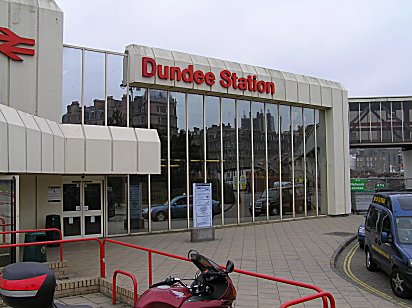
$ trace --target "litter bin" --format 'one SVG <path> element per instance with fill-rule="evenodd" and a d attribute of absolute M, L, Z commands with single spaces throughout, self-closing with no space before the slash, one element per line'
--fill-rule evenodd
<path fill-rule="evenodd" d="M 29 261 L 38 262 L 47 262 L 47 250 L 46 245 L 35 245 L 31 246 L 28 246 L 24 247 L 23 260 L 25 262 Z M 35 232 L 31 233 L 26 233 L 25 236 L 25 243 L 42 242 L 47 240 L 46 233 L 44 232 Z"/>
<path fill-rule="evenodd" d="M 46 218 L 45 228 L 56 228 L 60 230 L 61 230 L 61 228 L 60 215 L 54 214 L 50 215 L 47 215 Z M 60 236 L 58 232 L 52 232 L 48 231 L 50 232 L 46 232 L 47 241 L 60 240 Z M 52 247 L 55 246 L 59 246 L 59 244 L 51 244 L 47 245 Z"/>

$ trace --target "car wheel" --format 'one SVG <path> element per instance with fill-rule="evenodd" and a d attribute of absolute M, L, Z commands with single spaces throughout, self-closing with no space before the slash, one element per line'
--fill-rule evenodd
<path fill-rule="evenodd" d="M 274 216 L 278 215 L 278 210 L 277 208 L 273 206 L 274 207 L 269 207 L 269 214 L 270 216 Z"/>
<path fill-rule="evenodd" d="M 163 211 L 158 212 L 155 216 L 156 220 L 157 221 L 165 221 L 167 218 L 167 216 L 165 212 Z"/>
<path fill-rule="evenodd" d="M 368 248 L 367 248 L 365 252 L 366 258 L 366 267 L 368 271 L 376 271 L 378 267 L 376 263 L 373 259 L 371 254 Z"/>
<path fill-rule="evenodd" d="M 401 298 L 407 298 L 411 297 L 411 290 L 407 287 L 405 283 L 405 279 L 403 275 L 399 270 L 400 269 L 394 269 L 392 272 L 390 282 L 391 288 L 395 295 Z"/>

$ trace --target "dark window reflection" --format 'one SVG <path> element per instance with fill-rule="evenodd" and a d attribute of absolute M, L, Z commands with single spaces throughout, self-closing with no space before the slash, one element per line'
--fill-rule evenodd
<path fill-rule="evenodd" d="M 238 182 L 240 193 L 239 205 L 240 217 L 240 222 L 248 222 L 252 221 L 252 217 L 249 211 L 249 206 L 252 202 L 252 158 L 251 125 L 251 101 L 237 100 L 237 115 L 239 148 L 238 152 L 239 158 L 239 177 Z"/>
<path fill-rule="evenodd" d="M 304 216 L 305 214 L 306 201 L 305 194 L 306 190 L 305 165 L 304 144 L 303 133 L 304 135 L 303 124 L 303 109 L 300 107 L 292 107 L 292 114 L 293 136 L 293 156 L 294 186 L 294 193 L 293 191 L 294 202 L 295 214 L 299 216 Z"/>
<path fill-rule="evenodd" d="M 123 56 L 117 55 L 108 54 L 107 57 L 107 113 L 107 125 L 112 126 L 126 126 L 127 114 L 127 110 L 126 87 L 122 86 L 123 72 Z"/>
<path fill-rule="evenodd" d="M 405 101 L 407 102 L 403 102 L 403 108 L 404 126 L 403 124 L 404 132 L 404 139 L 405 141 L 409 141 L 412 140 L 412 102 L 410 101 Z"/>
<path fill-rule="evenodd" d="M 315 110 L 306 108 L 304 110 L 304 118 L 305 148 L 306 158 L 305 156 L 306 172 L 306 187 L 307 215 L 309 216 L 316 216 L 316 178 L 317 170 L 316 166 L 315 129 Z"/>
<path fill-rule="evenodd" d="M 235 99 L 222 98 L 222 123 L 223 145 L 223 164 L 225 188 L 224 193 L 224 220 L 225 224 L 234 224 L 238 222 L 237 181 L 237 155 L 236 132 L 236 120 Z M 231 186 L 232 191 L 229 190 Z"/>
<path fill-rule="evenodd" d="M 108 235 L 121 234 L 128 234 L 128 206 L 127 202 L 128 198 L 127 181 L 127 176 L 109 176 L 107 179 L 107 204 L 108 226 Z M 138 203 L 134 203 L 133 211 L 131 217 L 139 223 L 139 226 L 143 227 L 145 223 L 142 218 L 141 210 L 142 208 L 142 202 Z M 133 198 L 130 200 L 137 200 L 133 194 Z M 139 204 L 140 206 L 140 213 L 139 210 Z M 136 220 L 140 219 L 139 221 Z M 146 225 L 147 228 L 147 222 Z"/>
<path fill-rule="evenodd" d="M 221 148 L 220 103 L 218 97 L 206 96 L 205 99 L 205 118 L 206 140 L 206 173 L 207 182 L 212 184 L 212 198 L 218 206 L 213 207 L 213 225 L 220 225 L 222 222 L 222 216 L 221 212 L 222 202 L 222 183 L 221 179 L 222 175 L 221 170 Z M 231 185 L 224 184 L 224 190 L 227 194 L 232 193 L 233 195 L 233 190 Z"/>
<path fill-rule="evenodd" d="M 132 233 L 141 232 L 148 232 L 148 219 L 147 221 L 148 213 L 148 175 L 130 175 L 130 227 Z"/>
<path fill-rule="evenodd" d="M 261 197 L 266 190 L 266 185 L 267 181 L 266 176 L 266 158 L 265 125 L 266 127 L 265 120 L 264 103 L 256 102 L 252 102 L 253 135 L 253 143 L 254 173 L 253 179 L 254 199 L 253 206 L 255 210 L 255 215 L 255 220 L 266 220 L 267 215 L 256 215 L 257 214 L 262 214 L 261 210 L 262 206 L 266 206 L 266 199 Z M 259 207 L 260 209 L 260 213 L 258 213 Z M 250 210 L 251 215 L 253 210 Z M 261 200 L 264 199 L 264 202 Z"/>
<path fill-rule="evenodd" d="M 360 141 L 360 135 L 359 114 L 359 103 L 350 103 L 349 106 L 349 120 L 350 138 L 350 142 L 353 143 L 359 143 Z"/>
<path fill-rule="evenodd" d="M 360 118 L 361 138 L 361 142 L 370 142 L 370 120 L 369 103 L 360 103 Z"/>
<path fill-rule="evenodd" d="M 186 146 L 186 109 L 185 94 L 177 92 L 170 92 L 170 144 L 170 182 L 171 192 L 170 190 L 171 207 L 170 211 L 173 219 L 171 227 L 174 229 L 178 229 L 187 228 L 187 208 L 177 207 L 174 202 L 175 198 L 184 196 L 187 204 L 188 193 L 187 192 L 187 169 Z"/>
<path fill-rule="evenodd" d="M 392 121 L 393 141 L 396 142 L 402 142 L 403 140 L 403 117 L 402 102 L 392 102 L 392 117 L 391 115 Z"/>
<path fill-rule="evenodd" d="M 293 214 L 293 207 L 292 176 L 293 178 L 292 169 L 292 149 L 291 144 L 292 140 L 291 131 L 291 106 L 280 105 L 279 108 L 281 136 L 281 183 L 276 183 L 276 186 L 281 187 L 282 193 L 282 200 L 281 198 L 282 205 L 281 210 L 284 217 L 291 217 Z"/>
<path fill-rule="evenodd" d="M 319 209 L 320 214 L 328 214 L 327 207 L 327 182 L 326 173 L 327 169 L 326 150 L 326 130 L 325 115 L 324 111 L 315 110 L 316 139 L 317 150 L 318 168 L 318 198 L 317 196 Z"/>
<path fill-rule="evenodd" d="M 267 103 L 266 104 L 267 137 L 268 167 L 268 181 L 267 186 L 269 189 L 269 193 L 261 196 L 262 202 L 268 202 L 266 206 L 262 206 L 262 211 L 265 211 L 264 208 L 269 212 L 269 219 L 280 219 L 280 193 L 279 195 L 280 172 L 279 167 L 280 163 L 279 158 L 279 130 L 278 109 L 278 105 Z"/>
<path fill-rule="evenodd" d="M 382 141 L 385 142 L 392 142 L 392 127 L 391 129 L 392 123 L 392 114 L 391 107 L 392 107 L 390 102 L 381 102 L 381 108 L 382 128 Z"/>

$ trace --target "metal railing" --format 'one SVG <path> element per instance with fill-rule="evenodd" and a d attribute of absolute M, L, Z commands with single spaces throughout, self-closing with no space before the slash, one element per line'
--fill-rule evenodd
<path fill-rule="evenodd" d="M 258 273 L 248 271 L 234 268 L 234 272 L 245 275 L 276 282 L 295 286 L 310 289 L 316 291 L 317 293 L 312 295 L 296 299 L 288 302 L 282 305 L 287 305 L 282 307 L 287 307 L 315 299 L 322 298 L 323 307 L 325 308 L 329 307 L 328 304 L 328 300 L 329 300 L 331 308 L 335 308 L 336 306 L 335 301 L 331 293 L 322 291 L 323 290 L 316 286 L 296 281 L 281 278 Z M 153 284 L 152 261 L 152 253 L 184 261 L 191 262 L 188 258 L 164 252 L 157 250 L 144 247 L 111 239 L 105 238 L 103 241 L 103 247 L 106 243 L 110 243 L 143 251 L 146 251 L 148 254 L 148 266 L 149 286 Z M 225 268 L 225 265 L 220 267 Z"/>
<path fill-rule="evenodd" d="M 138 297 L 138 284 L 134 275 L 128 272 L 121 270 L 115 270 L 114 274 L 113 272 L 112 285 L 112 304 L 114 305 L 116 304 L 116 300 L 117 294 L 116 296 L 117 289 L 116 282 L 117 274 L 121 274 L 123 275 L 131 278 L 133 283 L 134 291 L 134 305 L 136 305 Z"/>

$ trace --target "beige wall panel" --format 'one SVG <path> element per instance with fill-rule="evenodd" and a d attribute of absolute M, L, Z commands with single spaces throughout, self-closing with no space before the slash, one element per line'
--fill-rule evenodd
<path fill-rule="evenodd" d="M 137 45 L 130 45 L 126 47 L 126 50 L 130 55 L 129 59 L 130 63 L 130 74 L 129 78 L 130 83 L 137 82 L 141 82 L 151 84 L 155 84 L 155 77 L 142 77 L 142 57 L 148 57 L 154 59 L 155 57 L 153 52 L 151 48 L 149 47 Z"/>
<path fill-rule="evenodd" d="M 53 145 L 53 133 L 47 123 L 45 119 L 40 117 L 34 116 L 34 118 L 41 132 L 41 173 L 54 173 L 53 164 L 53 150 L 54 152 Z"/>
<path fill-rule="evenodd" d="M 157 133 L 156 129 L 141 129 L 135 128 L 136 137 L 138 144 L 137 156 L 138 172 L 140 174 L 160 174 L 161 171 L 160 166 L 160 140 Z"/>
<path fill-rule="evenodd" d="M 37 92 L 36 87 L 38 52 L 37 23 L 37 18 L 38 10 L 36 7 L 15 3 L 11 3 L 11 12 L 10 29 L 19 36 L 37 40 L 34 48 L 36 52 L 35 56 L 22 55 L 24 62 L 16 61 L 10 61 L 10 101 L 9 106 L 32 114 L 36 114 L 36 96 Z"/>
<path fill-rule="evenodd" d="M 305 76 L 297 74 L 295 74 L 295 77 L 298 83 L 298 99 L 299 103 L 306 104 L 310 104 L 310 97 L 309 84 L 306 79 Z"/>
<path fill-rule="evenodd" d="M 137 173 L 137 142 L 135 133 L 133 128 L 117 127 L 109 127 L 111 134 L 113 142 L 113 174 L 120 174 Z"/>
<path fill-rule="evenodd" d="M 8 78 L 9 76 L 9 58 L 3 54 L 0 54 L 0 104 L 9 105 L 9 82 Z M 5 1 L 0 1 L 0 27 L 9 28 L 9 3 Z"/>
<path fill-rule="evenodd" d="M 53 214 L 62 215 L 62 209 L 63 191 L 61 197 L 61 202 L 48 202 L 48 187 L 62 187 L 62 177 L 59 175 L 39 175 L 37 178 L 37 228 L 44 228 L 46 220 L 46 216 Z"/>
<path fill-rule="evenodd" d="M 112 172 L 112 144 L 109 129 L 107 126 L 102 126 L 84 125 L 84 129 L 86 148 L 85 154 L 86 164 L 86 173 L 91 174 L 107 174 Z"/>
<path fill-rule="evenodd" d="M 188 68 L 189 65 L 193 65 L 192 60 L 189 54 L 185 53 L 172 51 L 171 53 L 173 57 L 174 61 L 174 65 L 172 65 L 178 67 L 181 69 L 182 73 L 184 69 Z M 193 89 L 194 87 L 195 82 L 184 82 L 183 79 L 181 81 L 177 81 L 175 78 L 174 82 L 174 86 L 189 89 Z"/>
<path fill-rule="evenodd" d="M 24 173 L 26 172 L 26 130 L 23 123 L 16 110 L 12 108 L 2 105 L 0 105 L 0 111 L 2 112 L 8 123 L 8 140 L 9 172 Z"/>
<path fill-rule="evenodd" d="M 243 76 L 243 78 L 247 78 L 250 75 L 253 79 L 253 76 L 256 76 L 257 79 L 257 73 L 255 67 L 251 65 L 245 64 L 239 64 L 239 65 L 241 68 Z M 254 92 L 252 91 L 245 90 L 244 93 L 245 96 L 255 97 L 259 97 L 259 92 L 257 91 Z"/>
<path fill-rule="evenodd" d="M 194 70 L 200 70 L 205 74 L 211 71 L 211 68 L 208 59 L 205 57 L 193 55 L 190 55 L 192 62 L 194 66 Z M 211 86 L 208 86 L 205 82 L 200 84 L 194 83 L 194 89 L 207 91 L 211 91 Z"/>
<path fill-rule="evenodd" d="M 0 172 L 2 172 L 7 173 L 9 169 L 8 166 L 8 151 L 9 153 L 8 144 L 8 127 L 7 122 L 2 113 L 0 109 L 0 144 L 2 145 L 0 148 Z"/>
<path fill-rule="evenodd" d="M 307 81 L 309 82 L 310 96 L 310 101 L 311 105 L 316 106 L 322 106 L 321 101 L 321 88 L 317 78 L 311 77 L 306 77 Z"/>
<path fill-rule="evenodd" d="M 222 87 L 219 82 L 220 80 L 220 73 L 222 70 L 226 70 L 227 68 L 224 61 L 222 60 L 212 58 L 208 58 L 208 59 L 210 66 L 211 72 L 215 75 L 216 81 L 216 83 L 211 87 L 211 91 L 220 93 L 227 94 L 228 92 L 227 88 Z"/>
<path fill-rule="evenodd" d="M 46 120 L 47 123 L 49 127 L 53 133 L 53 167 L 54 173 L 64 173 L 65 161 L 65 139 L 59 125 L 55 122 L 48 120 Z"/>
<path fill-rule="evenodd" d="M 282 72 L 283 75 L 285 80 L 286 99 L 284 99 L 288 102 L 298 102 L 298 91 L 297 82 L 295 77 L 293 73 Z"/>
<path fill-rule="evenodd" d="M 19 202 L 20 213 L 19 217 L 20 229 L 22 230 L 27 229 L 25 230 L 35 229 L 37 228 L 36 221 L 36 206 L 37 208 L 36 199 L 37 194 L 36 189 L 36 175 L 20 175 L 19 180 L 20 189 Z"/>
<path fill-rule="evenodd" d="M 272 82 L 276 83 L 275 84 L 275 93 L 272 98 L 281 101 L 286 101 L 286 89 L 285 80 L 283 75 L 280 71 L 269 69 L 268 70 L 271 76 Z"/>
<path fill-rule="evenodd" d="M 18 113 L 24 124 L 26 128 L 26 151 L 27 173 L 41 173 L 41 134 L 40 130 L 35 121 L 32 115 L 24 112 L 18 111 Z"/>
<path fill-rule="evenodd" d="M 323 107 L 332 107 L 332 97 L 331 86 L 329 82 L 329 81 L 322 79 L 318 79 L 321 86 L 322 104 Z"/>
<path fill-rule="evenodd" d="M 234 72 L 237 76 L 237 78 L 242 77 L 243 77 L 244 74 L 241 67 L 239 63 L 227 61 L 224 61 L 225 65 L 232 75 Z M 229 94 L 238 95 L 246 95 L 250 96 L 253 95 L 253 92 L 245 91 L 233 88 L 233 83 L 227 90 Z M 218 79 L 219 81 L 221 80 L 220 75 Z M 246 76 L 247 78 L 247 73 Z"/>
<path fill-rule="evenodd" d="M 272 82 L 272 78 L 268 69 L 260 67 L 254 67 L 256 71 L 258 80 L 262 80 L 266 82 Z M 261 98 L 268 99 L 272 99 L 273 97 L 274 96 L 270 93 L 265 93 L 267 92 L 261 93 L 259 91 L 258 96 Z M 275 86 L 275 93 L 276 91 L 276 84 Z"/>
<path fill-rule="evenodd" d="M 60 127 L 62 131 L 65 138 L 65 174 L 81 174 L 85 172 L 85 139 L 83 133 L 83 129 L 81 125 L 69 124 L 61 124 Z"/>
<path fill-rule="evenodd" d="M 53 11 L 49 9 L 39 8 L 39 20 L 38 55 L 38 82 L 37 115 L 57 122 L 61 121 L 62 79 L 63 43 L 63 13 L 59 11 Z M 45 1 L 40 1 L 40 4 L 45 3 Z"/>
<path fill-rule="evenodd" d="M 162 65 L 162 73 L 163 71 L 165 66 L 170 66 L 168 67 L 174 66 L 174 59 L 171 51 L 163 49 L 156 48 L 152 48 L 155 58 L 156 64 L 157 66 Z M 161 85 L 165 86 L 172 87 L 174 86 L 174 82 L 169 79 L 161 79 L 158 77 L 158 73 L 156 73 L 156 79 L 155 77 L 156 83 L 157 85 Z"/>

